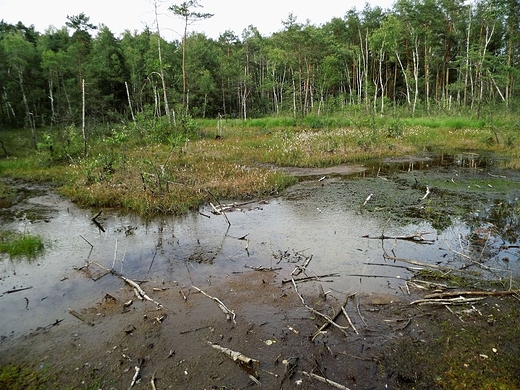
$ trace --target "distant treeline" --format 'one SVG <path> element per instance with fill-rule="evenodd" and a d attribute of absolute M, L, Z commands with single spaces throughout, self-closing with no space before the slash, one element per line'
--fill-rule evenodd
<path fill-rule="evenodd" d="M 216 41 L 189 29 L 191 17 L 209 18 L 209 14 L 197 14 L 193 9 L 171 6 L 170 11 L 179 18 L 170 19 L 187 32 L 177 41 L 168 42 L 161 38 L 160 30 L 147 28 L 140 32 L 127 31 L 117 38 L 106 25 L 93 26 L 86 15 L 69 16 L 62 29 L 50 28 L 42 34 L 20 22 L 16 25 L 0 22 L 0 125 L 6 127 L 64 125 L 79 125 L 85 120 L 92 125 L 167 116 L 173 120 L 180 116 L 248 118 L 281 114 L 302 117 L 309 115 L 333 114 L 347 107 L 384 115 L 397 108 L 409 113 L 470 110 L 478 115 L 483 108 L 491 106 L 510 111 L 519 106 L 520 94 L 516 84 L 520 77 L 520 2 L 516 0 L 398 0 L 390 10 L 367 6 L 361 11 L 354 9 L 320 26 L 300 22 L 290 13 L 280 32 L 265 36 L 252 25 L 239 35 L 225 30 Z"/>

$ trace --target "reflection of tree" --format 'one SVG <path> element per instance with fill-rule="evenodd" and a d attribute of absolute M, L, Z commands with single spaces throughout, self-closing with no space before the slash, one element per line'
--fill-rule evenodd
<path fill-rule="evenodd" d="M 479 215 L 475 214 L 466 221 L 469 228 L 469 232 L 466 236 L 468 245 L 468 249 L 474 256 L 480 260 L 498 255 L 504 250 L 518 243 L 520 228 L 520 220 L 518 212 L 519 203 L 518 200 L 506 200 L 496 199 L 487 207 L 483 207 Z"/>
<path fill-rule="evenodd" d="M 492 225 L 497 233 L 506 243 L 513 244 L 517 242 L 519 238 L 520 220 L 518 213 L 519 204 L 518 200 L 511 201 L 505 200 L 500 200 L 496 199 L 484 216 L 483 220 Z"/>

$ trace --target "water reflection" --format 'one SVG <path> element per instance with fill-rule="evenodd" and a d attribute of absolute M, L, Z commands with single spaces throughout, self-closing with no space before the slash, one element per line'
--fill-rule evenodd
<path fill-rule="evenodd" d="M 474 260 L 489 267 L 518 271 L 519 249 L 519 233 L 518 173 L 497 171 L 494 159 L 482 160 L 473 155 L 441 156 L 400 161 L 390 160 L 371 164 L 349 176 L 335 176 L 332 171 L 324 180 L 311 177 L 288 190 L 286 194 L 265 204 L 250 204 L 227 214 L 231 224 L 230 228 L 222 216 L 213 215 L 210 208 L 180 218 L 164 217 L 149 221 L 105 210 L 98 219 L 106 231 L 100 231 L 91 221 L 94 212 L 82 210 L 54 194 L 49 188 L 23 187 L 25 198 L 0 215 L 3 229 L 18 230 L 22 224 L 21 215 L 27 215 L 29 232 L 43 236 L 50 249 L 36 262 L 14 262 L 4 257 L 0 262 L 0 292 L 20 287 L 34 286 L 18 294 L 3 294 L 0 298 L 0 328 L 4 337 L 13 332 L 21 333 L 52 323 L 57 319 L 68 318 L 68 306 L 88 307 L 105 294 L 124 287 L 119 278 L 101 273 L 95 278 L 75 269 L 90 261 L 115 270 L 134 280 L 158 280 L 183 287 L 212 284 L 234 272 L 253 272 L 250 267 L 282 267 L 280 278 L 288 276 L 294 267 L 293 259 L 313 257 L 307 272 L 316 275 L 338 273 L 326 287 L 344 291 L 401 294 L 400 286 L 412 274 L 405 268 L 394 267 L 382 256 L 387 252 L 403 258 L 455 267 L 475 267 Z M 431 245 L 421 245 L 413 241 L 367 238 L 383 234 L 387 236 L 403 236 L 421 233 L 433 241 Z M 24 297 L 31 302 L 26 310 Z M 364 204 L 369 194 L 374 195 Z M 425 198 L 426 188 L 431 192 Z"/>

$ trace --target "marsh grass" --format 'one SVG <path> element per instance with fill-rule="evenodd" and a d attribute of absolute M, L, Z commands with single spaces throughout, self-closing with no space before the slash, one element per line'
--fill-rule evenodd
<path fill-rule="evenodd" d="M 496 117 L 491 120 L 477 120 L 471 117 L 383 117 L 351 111 L 332 117 L 311 115 L 305 118 L 277 117 L 250 119 L 245 121 L 237 119 L 185 120 L 178 129 L 170 129 L 165 121 L 139 124 L 139 130 L 125 125 L 90 130 L 88 156 L 78 153 L 79 129 L 67 128 L 48 135 L 38 151 L 31 150 L 28 131 L 9 131 L 10 141 L 5 144 L 21 149 L 8 158 L 0 160 L 0 172 L 6 176 L 21 177 L 33 180 L 52 180 L 62 185 L 61 192 L 83 206 L 96 207 L 116 207 L 146 215 L 161 213 L 182 214 L 209 201 L 211 196 L 230 199 L 251 199 L 279 193 L 297 180 L 277 170 L 276 166 L 323 167 L 362 161 L 379 157 L 406 155 L 429 151 L 454 152 L 468 150 L 485 150 L 511 156 L 512 167 L 519 167 L 520 155 L 516 146 L 517 122 L 514 117 Z"/>
<path fill-rule="evenodd" d="M 43 240 L 38 236 L 34 236 L 26 234 L 18 233 L 7 231 L 0 231 L 0 253 L 7 253 L 11 258 L 22 257 L 33 258 L 38 254 L 42 252 L 44 248 Z"/>

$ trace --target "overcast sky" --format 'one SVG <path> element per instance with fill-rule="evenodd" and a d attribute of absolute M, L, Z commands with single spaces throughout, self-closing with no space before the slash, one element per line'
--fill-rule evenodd
<path fill-rule="evenodd" d="M 282 20 L 287 20 L 289 13 L 293 13 L 299 23 L 304 23 L 308 20 L 314 25 L 318 26 L 336 17 L 343 17 L 346 12 L 354 7 L 360 11 L 364 8 L 365 1 L 343 0 L 261 0 L 257 1 L 241 0 L 198 0 L 203 7 L 196 11 L 215 14 L 211 19 L 198 22 L 190 27 L 190 31 L 204 32 L 206 36 L 217 39 L 225 30 L 230 30 L 240 37 L 244 29 L 251 25 L 255 26 L 264 37 L 282 29 Z M 83 12 L 90 18 L 90 22 L 95 25 L 104 24 L 118 37 L 125 29 L 141 32 L 146 26 L 155 29 L 153 0 L 0 0 L 0 19 L 15 25 L 19 20 L 27 26 L 34 25 L 36 30 L 43 33 L 50 25 L 61 29 L 67 21 L 67 15 L 74 16 Z M 179 38 L 178 34 L 183 29 L 181 20 L 173 18 L 171 11 L 167 11 L 168 6 L 181 3 L 185 0 L 158 0 L 160 16 L 159 21 L 163 36 L 170 40 Z M 369 5 L 385 8 L 391 7 L 393 0 L 368 0 Z"/>

